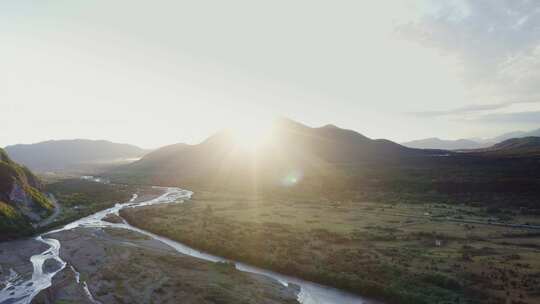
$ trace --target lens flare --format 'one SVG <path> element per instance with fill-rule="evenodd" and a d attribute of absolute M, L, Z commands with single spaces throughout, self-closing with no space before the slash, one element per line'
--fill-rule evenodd
<path fill-rule="evenodd" d="M 285 175 L 281 181 L 282 185 L 288 187 L 294 186 L 295 185 L 300 182 L 303 176 L 302 172 L 298 170 L 294 170 Z"/>

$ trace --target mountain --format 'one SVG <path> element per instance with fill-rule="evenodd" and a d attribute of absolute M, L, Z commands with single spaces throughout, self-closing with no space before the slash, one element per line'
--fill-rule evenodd
<path fill-rule="evenodd" d="M 531 157 L 540 156 L 540 137 L 529 136 L 531 137 L 515 138 L 509 139 L 494 145 L 488 148 L 475 150 L 468 152 L 472 152 L 481 153 L 490 156 L 501 156 L 524 157 Z"/>
<path fill-rule="evenodd" d="M 391 162 L 409 158 L 443 153 L 439 151 L 411 149 L 384 139 L 373 140 L 354 131 L 343 129 L 330 125 L 318 128 L 312 128 L 288 119 L 279 119 L 272 125 L 270 134 L 265 142 L 255 149 L 246 148 L 241 139 L 237 138 L 235 132 L 228 130 L 221 131 L 198 145 L 188 145 L 182 144 L 170 146 L 151 152 L 138 161 L 110 171 L 108 175 L 114 179 L 131 182 L 168 185 L 208 183 L 214 185 L 237 187 L 249 185 L 255 180 L 260 184 L 269 185 L 292 182 L 301 178 L 321 183 L 322 177 L 328 179 L 335 178 L 344 172 L 336 170 L 336 166 L 353 163 L 370 162 Z"/>
<path fill-rule="evenodd" d="M 469 139 L 448 140 L 444 140 L 437 138 L 427 138 L 425 139 L 417 140 L 401 143 L 406 147 L 422 149 L 437 149 L 450 150 L 473 149 L 482 148 L 490 145 Z"/>
<path fill-rule="evenodd" d="M 32 230 L 31 223 L 39 221 L 49 215 L 54 207 L 41 191 L 42 186 L 38 178 L 27 168 L 18 164 L 12 160 L 3 149 L 0 149 L 0 240 L 8 238 L 15 235 L 23 234 Z"/>
<path fill-rule="evenodd" d="M 388 140 L 382 139 L 371 139 L 355 131 L 340 128 L 333 125 L 328 125 L 318 128 L 312 128 L 288 119 L 282 119 L 275 124 L 273 133 L 274 132 L 277 142 L 284 148 L 299 149 L 306 153 L 310 153 L 326 162 L 333 163 L 354 163 L 362 161 L 384 161 L 393 160 L 405 157 L 412 157 L 435 153 L 434 151 L 422 151 L 415 149 L 408 148 Z"/>
<path fill-rule="evenodd" d="M 535 137 L 540 137 L 540 128 L 535 130 L 529 131 L 519 131 L 506 133 L 497 137 L 493 138 L 493 141 L 498 143 L 506 140 L 514 138 Z"/>
<path fill-rule="evenodd" d="M 56 140 L 48 141 L 32 144 L 22 144 L 9 146 L 5 148 L 11 157 L 16 161 L 27 166 L 31 169 L 38 172 L 90 172 L 105 168 L 115 164 L 128 162 L 139 158 L 148 151 L 135 146 L 126 144 L 120 144 L 102 140 L 92 140 L 76 139 L 74 140 Z"/>
<path fill-rule="evenodd" d="M 461 150 L 476 149 L 487 148 L 497 143 L 514 138 L 521 138 L 535 136 L 540 136 L 540 129 L 529 131 L 518 131 L 506 133 L 492 138 L 488 138 L 484 139 L 480 138 L 475 138 L 452 140 L 447 140 L 436 138 L 429 138 L 404 142 L 400 144 L 410 148 L 427 149 Z"/>

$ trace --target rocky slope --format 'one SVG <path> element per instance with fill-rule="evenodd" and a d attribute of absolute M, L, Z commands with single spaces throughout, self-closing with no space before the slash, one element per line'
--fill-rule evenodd
<path fill-rule="evenodd" d="M 52 204 L 41 191 L 42 186 L 38 178 L 28 169 L 11 160 L 4 150 L 0 148 L 0 240 L 8 239 L 18 235 L 30 233 L 32 229 L 32 223 L 37 222 L 51 214 L 54 207 Z"/>

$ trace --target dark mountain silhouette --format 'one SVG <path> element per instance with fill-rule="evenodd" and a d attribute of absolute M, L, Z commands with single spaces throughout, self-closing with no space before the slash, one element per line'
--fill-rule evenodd
<path fill-rule="evenodd" d="M 49 215 L 53 208 L 51 202 L 45 197 L 41 191 L 42 186 L 40 181 L 31 171 L 11 160 L 4 150 L 0 148 L 0 232 L 0 240 L 6 239 L 17 234 L 21 234 L 32 229 L 30 223 L 38 221 Z"/>
<path fill-rule="evenodd" d="M 126 144 L 120 144 L 102 140 L 94 140 L 77 139 L 73 140 L 56 140 L 48 141 L 32 144 L 22 144 L 5 147 L 6 150 L 14 160 L 26 166 L 35 171 L 42 172 L 54 171 L 61 172 L 72 172 L 90 170 L 94 167 L 105 166 L 116 162 L 120 162 L 135 158 L 139 158 L 147 152 L 147 151 L 135 146 Z"/>
<path fill-rule="evenodd" d="M 429 138 L 404 142 L 400 144 L 410 148 L 427 149 L 461 150 L 478 149 L 487 148 L 493 145 L 509 139 L 536 136 L 540 136 L 540 129 L 529 131 L 518 131 L 506 133 L 492 138 L 485 139 L 477 138 L 450 140 L 435 138 Z"/>
<path fill-rule="evenodd" d="M 535 137 L 540 137 L 540 128 L 535 130 L 529 131 L 522 131 L 510 132 L 493 138 L 493 141 L 498 143 L 506 140 L 514 138 Z"/>
<path fill-rule="evenodd" d="M 232 131 L 225 130 L 214 135 L 197 145 L 175 145 L 156 150 L 137 161 L 107 172 L 106 176 L 116 182 L 183 187 L 194 190 L 251 192 L 251 194 L 276 195 L 283 192 L 287 195 L 331 197 L 338 200 L 411 201 L 431 200 L 435 198 L 452 201 L 478 203 L 489 205 L 539 207 L 540 164 L 537 157 L 514 157 L 518 151 L 520 155 L 532 155 L 536 145 L 534 139 L 524 139 L 505 143 L 490 149 L 469 150 L 470 153 L 408 148 L 387 140 L 375 140 L 353 131 L 330 125 L 314 128 L 283 118 L 273 125 L 271 135 L 265 143 L 255 149 L 245 148 Z"/>
<path fill-rule="evenodd" d="M 271 135 L 265 144 L 257 148 L 257 153 L 243 147 L 236 138 L 234 132 L 227 130 L 217 133 L 198 145 L 188 145 L 180 144 L 162 148 L 148 154 L 138 161 L 109 172 L 112 177 L 135 182 L 161 184 L 182 184 L 197 183 L 202 180 L 214 183 L 228 184 L 235 183 L 239 186 L 256 180 L 263 184 L 273 184 L 283 182 L 280 178 L 292 173 L 305 175 L 306 177 L 323 176 L 329 177 L 338 175 L 343 173 L 335 169 L 336 165 L 365 162 L 389 162 L 412 158 L 445 153 L 440 151 L 411 149 L 387 140 L 374 140 L 351 130 L 342 129 L 332 125 L 316 128 L 312 128 L 288 119 L 280 119 L 273 124 Z"/>

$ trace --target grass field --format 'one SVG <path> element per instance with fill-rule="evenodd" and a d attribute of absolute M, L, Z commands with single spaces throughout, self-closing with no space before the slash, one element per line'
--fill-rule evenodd
<path fill-rule="evenodd" d="M 297 196 L 267 195 L 263 197 L 230 194 L 222 195 L 209 192 L 197 192 L 193 200 L 182 205 L 156 206 L 122 211 L 122 215 L 132 224 L 209 252 L 366 295 L 381 298 L 391 303 L 540 303 L 540 293 L 537 288 L 540 283 L 540 231 L 488 225 L 489 221 L 496 222 L 540 224 L 540 217 L 522 215 L 519 211 L 453 204 L 389 204 L 351 200 L 339 201 L 309 196 Z M 486 225 L 465 223 L 458 221 L 484 221 Z"/>

